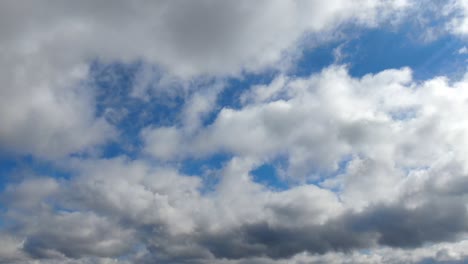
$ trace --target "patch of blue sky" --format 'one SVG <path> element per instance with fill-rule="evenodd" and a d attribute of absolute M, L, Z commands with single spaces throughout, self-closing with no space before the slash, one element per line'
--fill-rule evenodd
<path fill-rule="evenodd" d="M 214 109 L 203 118 L 202 122 L 203 126 L 207 126 L 213 123 L 216 119 L 219 113 L 223 108 L 232 109 L 238 110 L 242 108 L 242 103 L 240 99 L 242 94 L 250 89 L 253 85 L 266 85 L 272 82 L 275 77 L 277 76 L 278 72 L 277 70 L 268 69 L 262 72 L 254 73 L 245 73 L 241 76 L 231 77 L 225 80 L 225 85 L 220 93 L 217 97 Z"/>
<path fill-rule="evenodd" d="M 249 172 L 253 181 L 267 187 L 268 188 L 275 191 L 280 191 L 288 189 L 290 187 L 290 183 L 285 179 L 281 177 L 277 172 L 278 168 L 274 163 L 266 163 Z"/>
<path fill-rule="evenodd" d="M 460 54 L 459 50 L 467 45 L 466 40 L 450 34 L 440 34 L 437 38 L 426 40 L 423 35 L 428 28 L 423 28 L 410 20 L 400 25 L 391 27 L 384 27 L 373 29 L 359 29 L 353 26 L 343 29 L 343 36 L 334 40 L 326 41 L 320 45 L 308 48 L 306 44 L 302 51 L 302 55 L 296 62 L 296 66 L 288 73 L 293 76 L 304 77 L 317 72 L 332 64 L 347 64 L 351 75 L 355 77 L 361 77 L 367 74 L 373 74 L 387 69 L 409 67 L 413 70 L 414 80 L 424 80 L 441 75 L 456 79 L 462 77 L 466 69 L 467 54 Z M 441 27 L 444 22 L 435 20 L 428 26 Z"/>
<path fill-rule="evenodd" d="M 153 97 L 149 100 L 145 100 L 131 95 L 133 89 L 138 77 L 138 72 L 142 70 L 142 67 L 146 67 L 143 63 L 137 62 L 129 64 L 119 63 L 103 64 L 97 61 L 92 64 L 91 71 L 91 81 L 96 87 L 96 112 L 97 116 L 103 116 L 107 121 L 115 126 L 119 132 L 119 137 L 117 142 L 111 142 L 105 146 L 102 153 L 103 157 L 109 158 L 121 155 L 126 155 L 130 157 L 136 157 L 142 145 L 140 135 L 142 129 L 149 126 L 155 127 L 176 125 L 178 121 L 178 115 L 183 107 L 184 97 L 163 98 Z"/>
<path fill-rule="evenodd" d="M 341 41 L 329 41 L 317 46 L 309 48 L 304 48 L 300 57 L 296 62 L 295 66 L 290 70 L 289 74 L 296 77 L 307 77 L 312 74 L 319 72 L 326 67 L 331 65 L 336 61 L 335 52 L 340 45 L 341 45 Z"/>
<path fill-rule="evenodd" d="M 223 153 L 216 153 L 216 154 L 203 158 L 188 158 L 183 160 L 180 164 L 179 169 L 183 174 L 190 175 L 203 175 L 206 171 L 213 170 L 218 170 L 222 168 L 233 156 L 231 154 Z"/>
<path fill-rule="evenodd" d="M 226 84 L 223 90 L 218 96 L 217 101 L 217 105 L 222 107 L 234 109 L 240 109 L 242 106 L 240 99 L 242 93 L 248 90 L 255 85 L 263 85 L 268 84 L 277 76 L 278 72 L 277 70 L 267 70 L 262 72 L 256 73 L 245 73 L 241 76 L 235 77 L 231 77 L 226 80 Z"/>
<path fill-rule="evenodd" d="M 0 192 L 4 190 L 5 187 L 9 180 L 10 176 L 17 168 L 18 163 L 16 159 L 7 157 L 8 156 L 0 156 Z"/>
<path fill-rule="evenodd" d="M 8 184 L 20 181 L 26 177 L 51 177 L 57 179 L 68 179 L 73 176 L 71 172 L 60 167 L 49 161 L 44 160 L 35 158 L 30 155 L 25 155 L 23 156 L 15 156 L 10 158 L 6 157 L 1 157 L 0 168 L 0 191 L 3 191 Z"/>
<path fill-rule="evenodd" d="M 392 68 L 410 67 L 413 71 L 413 76 L 415 80 L 425 80 L 436 76 L 443 75 L 452 78 L 458 78 L 461 70 L 465 70 L 465 58 L 458 53 L 458 50 L 464 46 L 464 40 L 451 35 L 445 35 L 431 41 L 425 41 L 415 36 L 411 24 L 407 27 L 403 26 L 399 27 L 401 30 L 394 31 L 389 29 L 374 29 L 362 31 L 357 38 L 352 39 L 348 43 L 344 45 L 341 51 L 344 55 L 342 62 L 350 65 L 350 74 L 356 77 L 360 77 L 366 74 L 375 73 Z"/>
<path fill-rule="evenodd" d="M 254 169 L 250 173 L 253 181 L 263 185 L 272 190 L 281 191 L 286 190 L 301 184 L 307 184 L 321 186 L 325 181 L 346 173 L 349 163 L 354 159 L 354 155 L 344 155 L 339 161 L 336 169 L 327 170 L 325 169 L 320 169 L 313 167 L 306 171 L 304 175 L 298 175 L 292 176 L 288 174 L 288 168 L 289 164 L 287 156 L 278 157 L 263 164 Z M 338 193 L 339 189 L 330 189 Z"/>

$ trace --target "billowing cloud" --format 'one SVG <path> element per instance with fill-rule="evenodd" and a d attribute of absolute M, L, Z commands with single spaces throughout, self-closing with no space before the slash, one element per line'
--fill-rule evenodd
<path fill-rule="evenodd" d="M 438 75 L 416 80 L 410 67 L 381 70 L 359 76 L 353 75 L 352 62 L 346 65 L 330 64 L 307 76 L 295 76 L 293 68 L 309 66 L 301 62 L 302 52 L 325 40 L 345 38 L 353 30 L 397 26 L 410 13 L 420 20 L 440 10 L 434 27 L 461 42 L 466 34 L 466 1 L 454 0 L 425 7 L 426 1 L 346 0 L 312 1 L 162 1 L 71 2 L 49 1 L 3 1 L 0 6 L 0 138 L 0 263 L 80 264 L 125 263 L 224 263 L 228 264 L 333 263 L 461 263 L 468 258 L 468 123 L 463 121 L 468 111 L 468 74 L 454 79 Z M 331 48 L 339 61 L 346 56 L 344 43 Z M 236 82 L 240 86 L 232 96 L 224 89 Z M 464 56 L 466 45 L 461 45 L 451 55 Z M 258 175 L 261 166 L 272 167 L 268 175 Z M 115 65 L 124 65 L 120 71 L 105 70 Z M 133 112 L 137 107 L 140 115 L 134 119 Z M 272 178 L 279 185 L 264 183 Z M 155 115 L 163 116 L 164 121 L 156 121 Z"/>
<path fill-rule="evenodd" d="M 427 244 L 454 241 L 461 238 L 468 229 L 467 220 L 466 197 L 449 193 L 430 193 L 430 179 L 420 183 L 420 188 L 425 190 L 424 201 L 416 204 L 404 194 L 395 197 L 395 202 L 378 202 L 357 211 L 342 203 L 337 194 L 314 185 L 302 185 L 278 193 L 252 181 L 248 173 L 254 165 L 250 162 L 236 158 L 228 163 L 221 173 L 221 181 L 214 192 L 200 193 L 200 182 L 198 178 L 181 175 L 169 168 L 153 167 L 145 162 L 117 158 L 112 160 L 88 161 L 74 161 L 78 176 L 72 180 L 59 183 L 49 179 L 43 181 L 54 188 L 29 196 L 31 201 L 27 211 L 23 203 L 10 203 L 6 219 L 13 220 L 12 232 L 17 238 L 17 255 L 51 259 L 83 259 L 87 256 L 98 258 L 126 257 L 142 263 L 159 261 L 171 263 L 216 262 L 224 259 L 234 261 L 264 259 L 268 263 L 290 258 L 298 258 L 304 252 L 311 254 L 341 254 L 367 248 L 386 248 L 394 250 L 405 250 L 421 247 Z M 26 181 L 17 187 L 9 188 L 24 189 L 32 183 Z M 402 183 L 403 190 L 408 184 Z M 26 217 L 32 213 L 34 218 Z"/>
<path fill-rule="evenodd" d="M 132 2 L 118 1 L 109 6 L 91 1 L 81 1 L 77 3 L 65 3 L 57 1 L 27 2 L 6 1 L 2 3 L 0 19 L 0 53 L 2 72 L 0 76 L 1 86 L 0 144 L 2 148 L 16 153 L 55 157 L 76 152 L 81 152 L 115 137 L 115 133 L 106 121 L 96 116 L 93 91 L 82 82 L 87 79 L 89 64 L 94 60 L 131 62 L 141 60 L 161 66 L 170 75 L 185 76 L 237 74 L 245 70 L 261 70 L 279 61 L 306 32 L 320 32 L 333 29 L 345 22 L 353 20 L 359 24 L 374 25 L 386 14 L 404 7 L 404 2 L 364 1 L 353 3 L 346 1 L 333 1 L 324 5 L 317 1 L 292 1 L 227 2 L 205 1 L 198 3 L 179 1 Z"/>
<path fill-rule="evenodd" d="M 292 78 L 280 77 L 269 86 L 257 86 L 246 92 L 244 104 L 238 109 L 222 109 L 210 126 L 149 128 L 143 132 L 148 152 L 165 161 L 178 160 L 183 156 L 213 155 L 221 151 L 231 152 L 234 157 L 216 173 L 219 181 L 212 191 L 204 191 L 201 177 L 182 175 L 170 162 L 166 165 L 121 157 L 112 159 L 88 160 L 74 158 L 61 165 L 73 169 L 74 178 L 60 181 L 49 178 L 33 178 L 8 186 L 2 197 L 9 209 L 3 216 L 12 224 L 6 233 L 20 243 L 4 254 L 10 258 L 80 259 L 125 257 L 133 262 L 150 263 L 157 261 L 176 263 L 239 261 L 266 263 L 298 258 L 303 254 L 333 256 L 366 249 L 407 250 L 424 247 L 428 244 L 453 243 L 463 238 L 467 231 L 466 184 L 466 124 L 458 122 L 467 110 L 467 80 L 452 82 L 440 77 L 420 83 L 413 82 L 410 69 L 389 70 L 359 78 L 350 77 L 345 67 L 333 66 L 307 78 Z M 254 181 L 251 171 L 260 165 L 286 155 L 287 160 L 284 177 L 303 180 L 313 179 L 318 184 L 299 184 L 282 191 L 276 191 Z M 443 259 L 442 252 L 424 257 Z M 374 262 L 385 261 L 375 255 Z M 464 258 L 463 252 L 452 259 Z M 162 140 L 163 145 L 151 140 Z M 424 260 L 416 257 L 412 262 Z"/>
<path fill-rule="evenodd" d="M 319 74 L 315 74 L 308 78 L 291 78 L 279 77 L 267 86 L 254 87 L 243 95 L 247 102 L 239 109 L 222 108 L 212 125 L 188 134 L 183 128 L 163 127 L 145 130 L 142 136 L 146 143 L 148 152 L 161 159 L 175 158 L 182 155 L 197 156 L 210 155 L 222 151 L 267 161 L 286 155 L 288 163 L 288 176 L 315 177 L 317 173 L 337 170 L 340 162 L 351 156 L 356 157 L 348 166 L 350 175 L 354 169 L 359 176 L 363 170 L 374 171 L 373 175 L 390 174 L 393 178 L 385 176 L 381 179 L 392 185 L 401 179 L 400 169 L 420 168 L 453 157 L 464 160 L 467 154 L 463 147 L 468 141 L 464 133 L 468 127 L 458 122 L 467 110 L 465 101 L 468 96 L 465 79 L 452 83 L 442 77 L 419 83 L 412 81 L 411 69 L 388 70 L 358 79 L 350 77 L 345 67 L 333 66 Z M 422 142 L 433 142 L 429 146 Z M 383 195 L 382 189 L 375 191 Z M 349 184 L 357 184 L 352 179 Z"/>

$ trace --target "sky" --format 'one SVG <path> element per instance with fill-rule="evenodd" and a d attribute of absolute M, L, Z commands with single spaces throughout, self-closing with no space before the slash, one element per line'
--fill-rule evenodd
<path fill-rule="evenodd" d="M 468 263 L 468 54 L 468 0 L 290 0 L 227 1 L 206 0 L 104 1 L 0 0 L 0 199 L 0 264 L 126 264 L 135 263 L 188 264 L 207 263 L 214 264 L 403 263 Z"/>

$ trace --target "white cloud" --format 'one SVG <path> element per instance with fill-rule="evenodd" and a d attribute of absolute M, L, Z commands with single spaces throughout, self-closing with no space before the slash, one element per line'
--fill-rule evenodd
<path fill-rule="evenodd" d="M 0 75 L 0 147 L 7 152 L 51 159 L 73 175 L 70 179 L 28 178 L 7 185 L 0 197 L 7 210 L 1 211 L 0 263 L 218 263 L 415 263 L 428 259 L 436 261 L 462 260 L 467 257 L 465 235 L 467 231 L 468 124 L 463 121 L 468 111 L 468 77 L 455 81 L 438 76 L 422 82 L 415 81 L 409 68 L 391 69 L 357 78 L 350 76 L 347 67 L 335 65 L 304 79 L 280 74 L 269 84 L 250 87 L 241 95 L 239 109 L 222 108 L 211 125 L 204 126 L 205 119 L 217 110 L 216 100 L 223 86 L 223 77 L 283 66 L 284 59 L 301 48 L 300 39 L 309 34 L 329 34 L 348 22 L 370 27 L 394 18 L 409 5 L 406 1 L 363 0 L 357 1 L 332 0 L 324 1 L 200 1 L 116 2 L 111 5 L 88 1 L 70 3 L 4 2 L 0 4 L 0 65 L 4 70 Z M 70 153 L 87 151 L 116 137 L 117 132 L 103 117 L 96 117 L 95 87 L 87 81 L 90 62 L 96 59 L 106 62 L 142 60 L 145 67 L 138 73 L 130 95 L 148 101 L 148 86 L 155 97 L 164 89 L 181 84 L 181 93 L 188 96 L 176 124 L 162 127 L 151 125 L 141 131 L 145 155 L 107 159 L 62 158 Z M 231 159 L 209 175 L 217 183 L 209 190 L 204 190 L 202 175 L 186 176 L 172 166 L 185 158 L 202 158 L 223 152 L 231 154 Z M 285 159 L 280 176 L 291 181 L 291 188 L 279 192 L 252 180 L 251 170 L 278 159 Z M 449 31 L 464 35 L 463 16 L 456 16 L 449 24 Z M 453 1 L 447 12 L 466 9 L 463 1 Z M 190 85 L 196 86 L 195 92 L 185 90 Z M 113 109 L 104 109 L 110 119 Z"/>
<path fill-rule="evenodd" d="M 54 194 L 60 190 L 59 185 L 57 181 L 53 179 L 46 177 L 41 178 L 34 178 L 26 179 L 17 185 L 13 185 L 7 186 L 2 195 L 2 199 L 5 201 L 10 201 L 10 205 L 14 207 L 22 208 L 27 209 L 34 208 L 42 206 L 42 202 L 50 196 Z"/>
<path fill-rule="evenodd" d="M 143 130 L 141 134 L 146 145 L 147 152 L 158 158 L 163 160 L 172 159 L 178 156 L 180 152 L 184 151 L 183 137 L 181 134 L 182 132 L 175 127 L 161 127 L 153 129 L 148 128 Z"/>
<path fill-rule="evenodd" d="M 94 118 L 94 102 L 91 88 L 79 83 L 87 76 L 87 65 L 60 66 L 51 64 L 47 57 L 39 54 L 18 54 L 19 51 L 7 49 L 1 61 L 2 68 L 6 69 L 0 74 L 0 81 L 2 85 L 0 92 L 0 121 L 2 125 L 0 129 L 0 145 L 4 151 L 16 154 L 31 154 L 43 157 L 59 157 L 69 153 L 83 151 L 107 140 L 113 137 L 114 131 L 104 120 Z"/>
<path fill-rule="evenodd" d="M 466 127 L 455 122 L 462 115 L 465 108 L 464 101 L 467 95 L 463 87 L 467 85 L 465 80 L 449 85 L 444 78 L 436 78 L 420 84 L 412 83 L 410 69 L 388 70 L 375 75 L 368 75 L 360 79 L 351 78 L 343 67 L 331 67 L 318 74 L 305 79 L 299 79 L 279 77 L 282 81 L 274 80 L 270 86 L 253 87 L 243 98 L 254 98 L 239 110 L 224 108 L 217 116 L 213 124 L 200 130 L 187 139 L 192 146 L 184 149 L 190 154 L 197 153 L 208 153 L 224 150 L 243 155 L 259 155 L 263 157 L 273 156 L 286 152 L 294 156 L 295 151 L 303 157 L 332 169 L 343 155 L 357 153 L 362 153 L 373 158 L 397 158 L 407 166 L 414 162 L 416 167 L 418 162 L 412 159 L 414 155 L 404 158 L 396 144 L 403 144 L 409 152 L 419 150 L 409 145 L 420 142 L 414 137 L 420 137 L 422 127 L 428 129 L 435 119 L 444 124 L 435 123 L 433 129 L 424 131 L 430 137 L 437 133 L 446 135 L 447 144 L 453 144 L 452 138 L 458 130 L 462 131 Z M 432 152 L 437 151 L 432 158 L 446 151 L 435 147 Z M 431 152 L 420 151 L 417 156 L 431 155 Z M 452 111 L 439 111 L 449 106 Z M 273 91 L 267 98 L 264 91 Z M 388 141 L 390 136 L 399 142 Z M 319 151 L 323 145 L 325 151 Z M 383 155 L 397 155 L 385 157 Z"/>
<path fill-rule="evenodd" d="M 455 34 L 458 34 L 464 36 L 468 34 L 468 0 L 452 0 L 447 2 L 444 8 L 443 12 L 449 16 L 449 20 L 447 24 L 447 29 Z"/>
<path fill-rule="evenodd" d="M 468 139 L 466 135 L 467 125 L 460 121 L 468 110 L 466 103 L 468 96 L 466 79 L 450 83 L 441 76 L 421 83 L 413 82 L 410 69 L 387 70 L 374 75 L 367 75 L 359 79 L 349 76 L 345 67 L 333 66 L 308 78 L 277 77 L 269 86 L 254 86 L 242 98 L 249 98 L 240 109 L 222 109 L 212 124 L 187 134 L 183 127 L 146 129 L 143 134 L 147 151 L 156 157 L 171 160 L 187 157 L 202 157 L 224 152 L 267 163 L 279 158 L 286 158 L 285 177 L 295 181 L 326 179 L 323 186 L 342 190 L 341 199 L 350 205 L 361 207 L 380 200 L 391 201 L 398 198 L 400 184 L 409 172 L 423 170 L 432 171 L 453 158 L 463 168 L 454 175 L 462 175 L 466 167 Z M 333 178 L 325 178 L 336 173 L 339 163 L 350 158 L 345 173 Z"/>
<path fill-rule="evenodd" d="M 117 61 L 127 62 L 141 60 L 161 70 L 174 78 L 239 74 L 243 71 L 258 71 L 278 64 L 287 53 L 294 52 L 295 44 L 305 33 L 330 31 L 343 23 L 353 21 L 360 25 L 372 26 L 405 7 L 401 3 L 379 0 L 354 2 L 335 0 L 324 5 L 319 1 L 242 1 L 229 1 L 220 3 L 216 1 L 203 1 L 195 3 L 178 1 L 160 1 L 114 2 L 111 7 L 90 0 L 73 3 L 30 1 L 19 3 L 15 1 L 4 1 L 0 5 L 0 58 L 3 71 L 0 75 L 0 123 L 0 145 L 3 149 L 22 154 L 31 154 L 43 157 L 56 157 L 75 152 L 85 151 L 114 137 L 115 133 L 106 121 L 95 117 L 93 90 L 83 85 L 83 80 L 87 78 L 88 65 L 93 60 L 98 59 L 106 62 Z M 138 76 L 144 79 L 136 83 L 132 96 L 145 97 L 145 87 L 155 78 Z M 171 82 L 169 77 L 161 77 L 160 83 Z"/>
<path fill-rule="evenodd" d="M 468 48 L 465 46 L 463 47 L 458 50 L 458 54 L 468 54 Z"/>

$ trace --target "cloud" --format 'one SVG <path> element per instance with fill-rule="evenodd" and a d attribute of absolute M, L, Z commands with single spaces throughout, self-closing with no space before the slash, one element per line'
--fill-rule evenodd
<path fill-rule="evenodd" d="M 417 83 L 413 81 L 409 68 L 389 70 L 359 78 L 351 77 L 344 66 L 332 66 L 319 73 L 303 78 L 281 76 L 269 86 L 255 86 L 245 92 L 246 99 L 239 109 L 222 109 L 209 126 L 200 126 L 182 122 L 180 127 L 148 127 L 143 134 L 148 152 L 169 163 L 119 157 L 111 159 L 70 159 L 62 166 L 72 169 L 75 176 L 69 180 L 57 181 L 46 177 L 29 179 L 7 186 L 2 198 L 8 205 L 3 217 L 13 224 L 7 228 L 7 236 L 23 242 L 11 253 L 3 253 L 11 259 L 32 258 L 84 260 L 88 257 L 110 259 L 125 256 L 135 262 L 177 262 L 262 261 L 273 262 L 296 258 L 305 252 L 310 255 L 345 254 L 365 249 L 391 248 L 406 250 L 423 247 L 428 243 L 456 243 L 467 231 L 466 188 L 466 126 L 458 121 L 466 112 L 466 79 L 451 82 L 440 77 Z M 233 156 L 218 173 L 219 181 L 212 191 L 204 193 L 201 178 L 182 174 L 169 164 L 181 157 L 216 154 L 221 151 L 230 151 Z M 299 184 L 283 191 L 274 191 L 254 181 L 250 172 L 257 167 L 287 153 L 287 177 L 316 180 L 317 184 Z M 317 167 L 322 169 L 307 177 L 307 173 Z M 205 110 L 194 103 L 190 108 Z M 37 216 L 31 220 L 27 215 Z M 339 165 L 343 159 L 349 160 Z"/>
<path fill-rule="evenodd" d="M 0 215 L 0 263 L 306 263 L 402 263 L 461 262 L 467 259 L 468 125 L 463 121 L 468 111 L 468 75 L 457 80 L 435 76 L 423 81 L 414 80 L 411 68 L 389 69 L 360 77 L 351 76 L 348 66 L 332 65 L 307 77 L 290 76 L 285 70 L 310 38 L 322 39 L 339 33 L 350 24 L 363 29 L 398 20 L 415 3 L 404 1 L 369 0 L 363 1 L 231 1 L 223 2 L 203 0 L 199 2 L 173 1 L 116 1 L 111 5 L 92 1 L 68 2 L 8 1 L 0 3 L 0 85 L 0 156 L 33 158 L 65 171 L 66 177 L 56 178 L 53 171 L 41 170 L 40 177 L 28 174 L 2 184 Z M 157 124 L 145 119 L 147 127 L 135 129 L 143 146 L 130 155 L 118 153 L 107 158 L 95 153 L 107 142 L 123 143 L 117 123 L 129 113 L 108 102 L 118 97 L 117 104 L 129 99 L 150 105 L 160 101 L 184 98 L 174 122 Z M 272 82 L 243 87 L 236 107 L 216 105 L 229 78 L 258 73 L 275 68 Z M 93 81 L 94 65 L 115 63 L 140 64 L 125 96 L 120 94 L 119 82 L 127 76 L 100 76 L 111 80 L 105 90 Z M 464 35 L 465 1 L 449 1 L 441 15 L 447 18 L 442 27 L 453 34 Z M 208 159 L 226 153 L 226 161 L 206 175 L 186 175 L 183 161 Z M 289 188 L 277 190 L 256 181 L 253 171 L 263 165 L 272 165 L 278 177 Z M 208 190 L 204 182 L 216 182 Z"/>
<path fill-rule="evenodd" d="M 133 232 L 129 230 L 122 230 L 107 219 L 96 216 L 92 213 L 64 212 L 52 216 L 42 215 L 38 215 L 38 219 L 34 220 L 35 229 L 29 230 L 29 234 L 23 245 L 23 250 L 33 258 L 78 258 L 88 255 L 107 257 L 113 257 L 121 255 L 133 247 L 131 233 Z M 33 223 L 22 223 L 32 227 Z"/>
<path fill-rule="evenodd" d="M 467 230 L 466 219 L 466 210 L 462 203 L 455 206 L 451 204 L 438 205 L 429 205 L 411 210 L 406 210 L 397 205 L 389 207 L 378 205 L 359 214 L 346 214 L 335 220 L 330 221 L 322 225 L 296 226 L 292 227 L 277 226 L 264 222 L 244 225 L 228 234 L 218 233 L 204 241 L 216 257 L 233 259 L 265 255 L 274 259 L 289 258 L 301 252 L 322 253 L 333 251 L 340 251 L 345 252 L 360 248 L 366 248 L 373 245 L 375 237 L 378 237 L 377 242 L 381 245 L 404 248 L 420 246 L 429 241 L 436 242 L 457 239 L 456 234 Z M 294 218 L 294 213 L 287 216 Z"/>
<path fill-rule="evenodd" d="M 360 25 L 371 26 L 381 21 L 385 14 L 403 9 L 405 4 L 382 1 L 363 1 L 359 3 L 337 0 L 324 5 L 318 2 L 301 1 L 285 2 L 281 1 L 233 2 L 202 1 L 198 3 L 188 3 L 184 1 L 141 1 L 130 3 L 118 1 L 111 7 L 92 1 L 82 1 L 72 4 L 53 1 L 18 3 L 14 1 L 2 2 L 0 26 L 1 66 L 4 70 L 0 76 L 1 85 L 0 144 L 7 152 L 53 158 L 77 152 L 85 152 L 116 137 L 116 132 L 102 117 L 96 116 L 93 87 L 86 87 L 89 65 L 93 60 L 130 62 L 143 61 L 178 79 L 202 76 L 216 76 L 235 75 L 245 71 L 258 71 L 279 63 L 285 54 L 295 49 L 295 45 L 304 34 L 332 30 L 346 22 L 353 21 Z M 144 96 L 145 82 L 143 79 L 132 94 L 139 97 Z"/>
<path fill-rule="evenodd" d="M 72 48 L 68 57 L 98 55 L 110 59 L 132 60 L 140 57 L 165 66 L 177 74 L 216 73 L 228 73 L 237 72 L 243 68 L 252 70 L 267 66 L 281 58 L 281 53 L 292 46 L 305 32 L 317 32 L 332 29 L 344 22 L 353 20 L 362 25 L 374 25 L 386 15 L 407 7 L 405 1 L 388 2 L 375 0 L 352 3 L 346 1 L 336 0 L 324 5 L 317 1 L 295 1 L 286 3 L 281 1 L 261 1 L 253 3 L 246 1 L 240 3 L 231 1 L 220 3 L 213 1 L 203 1 L 199 3 L 188 3 L 180 1 L 158 1 L 150 3 L 142 1 L 133 3 L 119 1 L 111 8 L 91 1 L 69 4 L 54 2 L 46 7 L 38 2 L 31 2 L 26 5 L 6 1 L 4 10 L 9 10 L 2 18 L 2 30 L 7 40 L 35 37 L 30 45 L 35 48 L 56 47 L 65 47 Z M 36 35 L 30 32 L 41 32 Z M 32 5 L 32 9 L 24 8 Z M 241 44 L 248 42 L 249 46 Z M 24 19 L 18 20 L 21 15 Z"/>
<path fill-rule="evenodd" d="M 245 102 L 240 109 L 223 108 L 217 115 L 213 123 L 189 134 L 182 128 L 170 127 L 149 128 L 142 134 L 147 151 L 160 158 L 163 153 L 165 159 L 170 159 L 170 152 L 175 156 L 201 157 L 223 152 L 269 161 L 279 157 L 287 157 L 287 174 L 291 177 L 316 177 L 317 173 L 321 174 L 336 171 L 341 162 L 351 156 L 366 158 L 369 165 L 373 164 L 377 174 L 394 174 L 393 183 L 401 181 L 395 168 L 407 168 L 428 166 L 452 153 L 463 160 L 465 151 L 458 146 L 465 144 L 467 140 L 462 131 L 466 131 L 466 126 L 458 122 L 466 110 L 466 79 L 451 83 L 442 77 L 417 83 L 412 80 L 410 69 L 386 70 L 379 73 L 358 78 L 351 77 L 344 66 L 332 66 L 319 73 L 306 78 L 295 78 L 279 77 L 266 86 L 255 86 L 244 94 Z M 165 131 L 170 132 L 171 140 L 164 139 L 158 135 Z M 357 175 L 362 174 L 362 170 L 374 170 L 369 167 L 360 169 L 356 167 Z M 393 181 L 388 177 L 382 176 L 391 186 Z M 352 166 L 357 166 L 357 157 Z M 382 189 L 375 192 L 383 195 Z M 429 145 L 422 142 L 434 142 Z"/>
<path fill-rule="evenodd" d="M 79 152 L 90 148 L 112 138 L 115 133 L 114 129 L 103 119 L 95 117 L 92 94 L 92 90 L 79 82 L 87 76 L 87 65 L 60 66 L 56 65 L 50 65 L 47 57 L 39 54 L 20 54 L 7 48 L 4 52 L 6 60 L 1 59 L 4 70 L 0 75 L 0 81 L 2 85 L 0 92 L 0 121 L 3 125 L 0 129 L 0 145 L 4 152 L 16 154 L 30 154 L 40 156 L 44 158 L 56 158 L 72 152 Z"/>
<path fill-rule="evenodd" d="M 456 34 L 464 36 L 468 33 L 468 1 L 464 0 L 452 0 L 445 4 L 444 12 L 449 16 L 449 20 L 446 26 L 448 30 Z"/>
<path fill-rule="evenodd" d="M 336 251 L 346 252 L 379 246 L 405 249 L 422 247 L 428 243 L 437 243 L 461 239 L 466 231 L 466 179 L 467 172 L 465 147 L 467 140 L 464 133 L 468 128 L 459 122 L 466 111 L 466 79 L 450 82 L 441 76 L 422 82 L 413 82 L 409 68 L 389 70 L 359 78 L 350 77 L 345 66 L 333 66 L 306 78 L 279 77 L 266 86 L 254 86 L 243 95 L 244 103 L 239 109 L 222 109 L 211 125 L 199 129 L 191 134 L 182 133 L 183 128 L 171 130 L 182 135 L 177 141 L 186 148 L 177 148 L 177 160 L 182 154 L 198 157 L 226 151 L 245 159 L 234 158 L 225 170 L 225 174 L 217 188 L 217 199 L 231 202 L 229 213 L 233 219 L 228 225 L 190 238 L 200 243 L 217 258 L 240 259 L 263 258 L 275 259 L 290 258 L 300 253 L 323 254 Z M 271 193 L 242 175 L 260 164 L 272 162 L 285 154 L 288 160 L 287 177 L 301 177 L 321 166 L 325 170 L 309 176 L 323 188 L 298 186 L 282 192 Z M 159 146 L 146 137 L 148 151 Z M 236 208 L 246 208 L 238 212 L 242 217 L 235 217 Z M 144 131 L 151 134 L 164 128 Z"/>
<path fill-rule="evenodd" d="M 432 192 L 431 177 L 420 181 L 417 186 L 420 190 L 419 202 L 415 204 L 413 198 L 403 191 L 391 201 L 376 202 L 356 210 L 342 202 L 338 193 L 312 185 L 302 185 L 278 192 L 254 182 L 248 174 L 256 164 L 248 159 L 233 158 L 222 170 L 220 182 L 212 193 L 200 193 L 200 178 L 181 175 L 171 168 L 151 165 L 147 162 L 129 160 L 123 157 L 107 160 L 74 160 L 71 165 L 78 173 L 77 177 L 61 183 L 39 198 L 35 195 L 22 198 L 36 201 L 40 205 L 27 208 L 9 199 L 7 219 L 14 220 L 15 226 L 7 231 L 25 243 L 17 248 L 19 253 L 34 258 L 85 260 L 86 255 L 96 258 L 109 258 L 123 256 L 140 263 L 160 261 L 170 263 L 219 262 L 223 260 L 244 261 L 263 259 L 269 263 L 298 258 L 305 252 L 314 256 L 318 254 L 325 258 L 331 254 L 337 256 L 358 250 L 372 248 L 394 248 L 383 257 L 388 258 L 393 250 L 420 248 L 429 243 L 455 243 L 468 230 L 467 219 L 466 198 L 453 192 Z M 415 183 L 408 181 L 400 181 L 400 189 L 413 188 Z M 9 189 L 20 189 L 29 184 L 25 182 Z M 453 179 L 463 179 L 464 175 L 452 174 Z M 374 176 L 363 172 L 362 178 Z M 416 176 L 409 174 L 409 180 Z"/>

